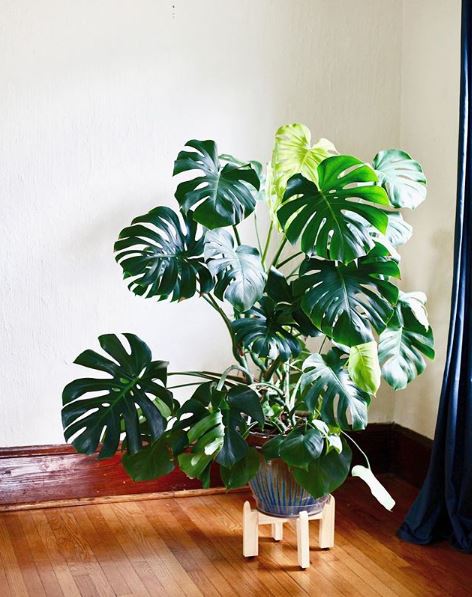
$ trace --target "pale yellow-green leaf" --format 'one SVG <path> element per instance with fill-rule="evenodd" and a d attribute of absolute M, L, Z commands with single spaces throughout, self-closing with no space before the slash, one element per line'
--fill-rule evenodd
<path fill-rule="evenodd" d="M 371 394 L 375 394 L 380 386 L 381 378 L 381 372 L 378 357 L 376 341 L 372 341 L 366 343 L 351 347 L 348 362 L 348 370 L 351 378 L 356 385 L 363 390 Z"/>
<path fill-rule="evenodd" d="M 270 204 L 272 220 L 279 227 L 275 214 L 281 202 L 289 178 L 296 174 L 301 174 L 313 182 L 318 183 L 317 168 L 320 162 L 331 155 L 335 155 L 337 152 L 334 146 L 329 140 L 322 138 L 311 146 L 311 132 L 304 124 L 295 123 L 282 126 L 277 131 L 270 166 L 268 170 L 268 184 L 267 188 Z"/>

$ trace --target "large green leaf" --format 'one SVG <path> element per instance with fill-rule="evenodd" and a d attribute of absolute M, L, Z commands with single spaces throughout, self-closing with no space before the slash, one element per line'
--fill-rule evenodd
<path fill-rule="evenodd" d="M 173 429 L 166 432 L 151 444 L 135 454 L 125 454 L 122 459 L 123 465 L 127 472 L 134 481 L 141 481 L 152 480 L 168 474 L 174 470 L 176 457 L 183 451 L 188 444 L 187 435 L 182 431 Z"/>
<path fill-rule="evenodd" d="M 132 279 L 128 286 L 135 294 L 149 298 L 158 297 L 160 301 L 169 298 L 174 301 L 189 298 L 197 292 L 208 292 L 213 286 L 212 277 L 203 260 L 203 237 L 196 239 L 197 224 L 190 219 L 181 224 L 176 213 L 168 207 L 157 207 L 145 215 L 134 219 L 131 226 L 122 230 L 118 240 L 115 244 L 116 259 L 123 269 L 124 279 Z"/>
<path fill-rule="evenodd" d="M 82 378 L 69 383 L 64 389 L 62 397 L 63 402 L 62 419 L 66 441 L 75 436 L 72 443 L 78 452 L 93 453 L 101 441 L 100 457 L 111 457 L 116 451 L 119 445 L 122 423 L 126 434 L 126 443 L 128 451 L 133 455 L 141 448 L 140 417 L 146 421 L 151 440 L 157 439 L 163 432 L 166 426 L 166 421 L 151 398 L 160 398 L 172 411 L 175 405 L 171 394 L 164 386 L 166 381 L 167 361 L 152 361 L 151 351 L 146 344 L 135 335 L 126 332 L 125 336 L 129 344 L 130 353 L 115 334 L 100 335 L 99 342 L 102 348 L 112 359 L 106 357 L 92 350 L 86 350 L 76 358 L 75 363 L 110 374 L 108 378 Z"/>
<path fill-rule="evenodd" d="M 311 428 L 305 431 L 296 427 L 284 438 L 279 447 L 279 456 L 291 467 L 303 468 L 307 471 L 313 459 L 319 458 L 323 452 L 324 444 L 324 440 L 323 436 L 319 430 L 315 428 Z"/>
<path fill-rule="evenodd" d="M 186 143 L 187 148 L 179 153 L 174 165 L 173 175 L 190 172 L 197 170 L 201 174 L 195 178 L 180 183 L 176 190 L 175 196 L 180 205 L 183 212 L 187 213 L 191 208 L 196 206 L 192 216 L 195 220 L 210 229 L 232 225 L 236 225 L 253 212 L 256 200 L 254 194 L 260 187 L 259 177 L 255 169 L 248 163 L 242 166 L 230 161 L 223 166 L 220 162 L 215 142 L 210 140 L 205 141 L 191 140 Z"/>
<path fill-rule="evenodd" d="M 292 325 L 293 319 L 284 307 L 279 308 L 277 302 L 267 296 L 263 296 L 258 305 L 248 311 L 243 318 L 233 321 L 232 325 L 237 341 L 260 357 L 266 357 L 275 358 L 279 356 L 284 362 L 292 356 L 296 356 L 301 350 L 300 342 L 286 327 Z"/>
<path fill-rule="evenodd" d="M 310 259 L 302 263 L 300 270 L 301 276 L 294 284 L 298 293 L 303 293 L 302 307 L 315 326 L 332 339 L 344 345 L 353 346 L 374 340 L 372 328 L 379 333 L 386 327 L 398 298 L 398 288 L 387 280 L 388 276 L 399 277 L 399 268 L 394 259 L 384 255 L 376 249 L 371 254 L 347 265 L 316 259 Z"/>
<path fill-rule="evenodd" d="M 318 165 L 318 185 L 298 173 L 289 180 L 282 204 L 276 214 L 289 241 L 294 244 L 300 237 L 302 250 L 308 254 L 348 263 L 354 259 L 367 254 L 373 247 L 375 243 L 369 231 L 370 224 L 383 233 L 387 230 L 388 218 L 384 211 L 371 204 L 389 205 L 389 201 L 384 189 L 375 184 L 378 180 L 377 175 L 371 167 L 352 156 L 341 155 L 327 158 Z"/>
<path fill-rule="evenodd" d="M 231 467 L 220 466 L 220 471 L 221 477 L 227 489 L 232 489 L 246 485 L 257 473 L 260 463 L 260 458 L 255 448 L 250 447 L 244 457 L 239 460 L 236 464 Z"/>
<path fill-rule="evenodd" d="M 318 183 L 318 165 L 329 156 L 337 153 L 333 144 L 326 139 L 320 139 L 312 146 L 311 141 L 311 132 L 304 124 L 295 123 L 281 126 L 276 133 L 270 168 L 270 177 L 269 190 L 271 211 L 274 215 L 280 205 L 287 186 L 288 181 L 294 174 L 301 174 L 309 180 Z"/>
<path fill-rule="evenodd" d="M 403 389 L 414 379 L 425 370 L 426 364 L 423 356 L 433 359 L 435 355 L 433 334 L 428 322 L 425 307 L 426 297 L 421 293 L 402 293 L 395 313 L 386 330 L 381 333 L 379 341 L 379 356 L 382 367 L 382 375 L 389 385 L 396 390 Z"/>
<path fill-rule="evenodd" d="M 332 425 L 336 425 L 344 429 L 364 429 L 367 424 L 367 411 L 371 398 L 369 394 L 360 388 L 352 381 L 346 368 L 346 363 L 338 350 L 333 349 L 325 355 L 313 354 L 306 360 L 303 366 L 304 371 L 301 378 L 301 389 L 306 404 L 310 411 L 320 410 L 324 421 Z M 351 420 L 349 424 L 348 415 Z"/>
<path fill-rule="evenodd" d="M 313 497 L 318 498 L 327 495 L 343 484 L 349 473 L 352 456 L 352 452 L 346 441 L 342 438 L 342 451 L 339 453 L 335 450 L 330 451 L 316 459 L 312 460 L 307 470 L 300 468 L 292 468 L 292 473 L 296 481 L 310 493 Z"/>
<path fill-rule="evenodd" d="M 373 167 L 377 173 L 379 179 L 379 183 L 386 191 L 393 206 L 398 207 L 416 208 L 426 197 L 426 179 L 420 164 L 416 161 L 406 152 L 396 149 L 391 149 L 380 151 L 375 157 L 373 161 Z"/>
<path fill-rule="evenodd" d="M 266 281 L 266 275 L 258 252 L 255 248 L 245 245 L 235 247 L 233 237 L 227 230 L 219 229 L 206 232 L 205 240 L 204 255 L 210 270 L 218 281 L 214 292 L 219 298 L 228 300 L 236 310 L 243 312 L 251 308 L 256 301 L 260 299 L 263 293 Z"/>
<path fill-rule="evenodd" d="M 381 383 L 381 373 L 377 350 L 377 344 L 374 340 L 360 345 L 352 346 L 350 349 L 348 361 L 348 368 L 349 374 L 354 383 L 363 390 L 371 394 L 375 395 Z"/>

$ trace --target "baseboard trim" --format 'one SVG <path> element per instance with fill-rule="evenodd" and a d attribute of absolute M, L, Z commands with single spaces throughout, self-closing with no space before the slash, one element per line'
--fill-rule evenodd
<path fill-rule="evenodd" d="M 45 445 L 0 448 L 0 511 L 71 505 L 82 505 L 86 503 L 103 503 L 133 499 L 155 499 L 167 497 L 199 495 L 203 492 L 224 492 L 217 467 L 212 470 L 210 490 L 203 490 L 200 481 L 189 479 L 178 469 L 165 477 L 153 481 L 135 482 L 128 477 L 121 464 L 121 456 L 117 455 L 110 459 L 103 460 L 79 454 L 70 445 Z M 365 431 L 353 434 L 356 441 L 368 455 L 376 474 L 394 473 L 419 488 L 425 476 L 431 451 L 432 441 L 412 431 L 392 423 L 371 423 Z M 362 463 L 362 458 L 355 454 L 355 463 Z"/>

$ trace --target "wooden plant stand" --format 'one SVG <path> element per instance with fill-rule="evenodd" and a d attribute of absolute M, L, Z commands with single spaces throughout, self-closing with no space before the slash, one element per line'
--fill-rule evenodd
<path fill-rule="evenodd" d="M 331 494 L 321 512 L 311 515 L 307 511 L 303 511 L 295 518 L 285 518 L 268 515 L 252 509 L 248 501 L 244 502 L 243 513 L 243 557 L 250 557 L 257 556 L 259 552 L 259 537 L 258 526 L 268 524 L 272 525 L 272 536 L 275 541 L 281 541 L 283 537 L 283 524 L 289 522 L 295 523 L 297 538 L 298 563 L 303 570 L 310 566 L 309 520 L 320 520 L 319 529 L 319 546 L 322 550 L 334 547 L 335 505 L 335 499 Z"/>

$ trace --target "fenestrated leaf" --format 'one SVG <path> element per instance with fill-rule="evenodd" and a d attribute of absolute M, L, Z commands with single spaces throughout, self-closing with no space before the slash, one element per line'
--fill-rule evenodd
<path fill-rule="evenodd" d="M 278 219 L 289 241 L 294 244 L 300 237 L 302 250 L 307 254 L 347 263 L 368 253 L 376 243 L 369 232 L 369 224 L 384 234 L 387 228 L 388 219 L 384 211 L 374 205 L 389 205 L 387 194 L 377 183 L 378 179 L 376 174 L 370 166 L 351 156 L 342 155 L 330 157 L 321 162 L 318 167 L 318 185 L 299 174 L 292 177 L 288 182 L 282 205 L 277 212 Z"/>
<path fill-rule="evenodd" d="M 230 421 L 225 426 L 224 441 L 221 449 L 216 458 L 216 460 L 219 464 L 228 468 L 232 467 L 246 455 L 248 450 L 248 444 L 237 430 L 233 426 Z"/>
<path fill-rule="evenodd" d="M 303 294 L 302 307 L 315 326 L 336 342 L 350 346 L 365 343 L 373 340 L 372 328 L 379 333 L 386 327 L 398 298 L 398 288 L 388 281 L 388 277 L 400 277 L 399 267 L 395 260 L 374 250 L 371 254 L 347 265 L 316 259 L 310 259 L 302 263 L 300 270 L 301 277 L 294 283 L 297 293 Z"/>
<path fill-rule="evenodd" d="M 409 383 L 424 371 L 426 364 L 423 356 L 433 359 L 435 355 L 433 332 L 428 322 L 424 305 L 426 298 L 422 293 L 412 293 L 406 294 L 402 293 L 394 315 L 391 320 L 387 329 L 382 332 L 379 341 L 379 357 L 382 368 L 382 375 L 389 385 L 396 390 L 404 389 Z"/>
<path fill-rule="evenodd" d="M 203 452 L 198 453 L 183 453 L 178 456 L 178 461 L 179 467 L 188 477 L 200 479 L 204 488 L 209 487 L 210 479 L 210 466 L 213 459 L 213 455 L 207 455 Z"/>
<path fill-rule="evenodd" d="M 210 270 L 218 281 L 214 292 L 221 300 L 226 299 L 239 311 L 243 312 L 251 308 L 262 295 L 266 281 L 266 275 L 262 265 L 259 253 L 256 249 L 247 245 L 242 245 L 235 247 L 232 235 L 224 229 L 207 231 L 205 238 L 204 256 Z"/>
<path fill-rule="evenodd" d="M 307 471 L 313 459 L 319 458 L 322 453 L 324 445 L 324 439 L 320 431 L 314 428 L 311 428 L 306 431 L 299 429 L 293 429 L 284 439 L 279 448 L 280 457 L 291 467 L 303 468 Z"/>
<path fill-rule="evenodd" d="M 356 385 L 363 390 L 371 394 L 375 395 L 381 383 L 381 374 L 377 350 L 377 344 L 374 340 L 370 342 L 350 347 L 348 362 L 348 371 L 351 378 Z"/>
<path fill-rule="evenodd" d="M 403 151 L 396 149 L 382 150 L 374 157 L 373 166 L 378 176 L 379 184 L 386 190 L 392 205 L 396 207 L 405 207 L 413 209 L 417 207 L 426 197 L 426 179 L 421 166 L 417 161 L 413 160 L 409 154 Z"/>
<path fill-rule="evenodd" d="M 388 226 L 385 235 L 388 241 L 392 246 L 397 247 L 403 245 L 411 238 L 413 229 L 409 223 L 405 221 L 400 213 L 396 212 L 388 212 Z"/>
<path fill-rule="evenodd" d="M 70 383 L 64 388 L 62 398 L 63 402 L 62 419 L 66 441 L 76 435 L 72 443 L 77 451 L 89 454 L 93 453 L 101 441 L 100 457 L 111 457 L 116 451 L 119 444 L 122 424 L 126 435 L 127 450 L 132 454 L 136 453 L 141 447 L 142 440 L 138 412 L 146 422 L 150 440 L 157 439 L 163 432 L 167 423 L 150 396 L 161 398 L 173 411 L 174 405 L 171 393 L 162 385 L 166 378 L 167 363 L 163 361 L 152 361 L 151 352 L 146 344 L 133 334 L 125 333 L 130 348 L 129 353 L 115 334 L 100 335 L 98 342 L 111 359 L 88 349 L 76 358 L 75 363 L 107 373 L 111 376 L 107 378 L 81 378 Z"/>
<path fill-rule="evenodd" d="M 339 454 L 335 449 L 330 451 L 316 459 L 312 460 L 307 470 L 299 468 L 292 468 L 292 473 L 296 481 L 310 493 L 315 498 L 323 497 L 338 488 L 345 480 L 349 473 L 352 456 L 352 452 L 346 441 L 342 438 L 342 452 Z"/>
<path fill-rule="evenodd" d="M 160 300 L 169 298 L 174 301 L 192 297 L 197 291 L 208 292 L 213 286 L 212 277 L 203 260 L 203 237 L 197 238 L 197 224 L 190 219 L 181 224 L 177 215 L 171 208 L 161 206 L 151 210 L 148 214 L 135 218 L 130 227 L 123 229 L 114 247 L 116 261 L 121 265 L 125 279 L 130 279 L 129 289 L 136 294 L 147 298 L 156 297 Z"/>
<path fill-rule="evenodd" d="M 256 171 L 249 163 L 242 166 L 229 161 L 223 167 L 218 157 L 218 152 L 215 142 L 210 140 L 205 141 L 191 140 L 186 143 L 187 148 L 179 153 L 174 165 L 173 175 L 196 170 L 201 174 L 195 178 L 180 183 L 177 187 L 175 196 L 183 212 L 187 214 L 191 207 L 196 207 L 192 217 L 198 222 L 210 229 L 232 225 L 236 225 L 253 212 L 256 200 L 254 194 L 260 188 L 260 181 Z"/>
<path fill-rule="evenodd" d="M 252 389 L 246 385 L 238 385 L 231 388 L 228 393 L 228 402 L 230 406 L 240 412 L 248 415 L 262 426 L 264 423 L 264 416 L 259 395 Z"/>
<path fill-rule="evenodd" d="M 288 325 L 299 330 L 302 335 L 313 337 L 317 336 L 321 333 L 312 323 L 301 307 L 300 298 L 294 291 L 293 283 L 289 283 L 283 274 L 272 266 L 269 271 L 265 292 L 269 297 L 275 301 L 277 310 L 284 318 Z"/>
<path fill-rule="evenodd" d="M 166 432 L 151 444 L 135 454 L 125 454 L 122 459 L 123 465 L 127 472 L 134 481 L 142 481 L 155 479 L 170 473 L 175 469 L 175 457 L 182 452 L 188 443 L 187 437 L 185 432 L 173 429 Z"/>
<path fill-rule="evenodd" d="M 287 182 L 294 174 L 301 174 L 309 180 L 318 183 L 318 172 L 317 168 L 321 161 L 332 155 L 337 153 L 333 144 L 326 139 L 321 138 L 312 146 L 311 141 L 311 132 L 304 124 L 294 123 L 281 126 L 276 133 L 269 173 L 270 173 L 269 192 L 271 213 L 275 216 L 277 210 L 280 205 L 287 186 Z"/>
<path fill-rule="evenodd" d="M 304 362 L 301 380 L 301 390 L 309 411 L 316 409 L 321 412 L 323 420 L 331 425 L 336 425 L 343 429 L 364 429 L 367 424 L 367 411 L 371 398 L 369 394 L 357 386 L 351 379 L 345 366 L 346 362 L 337 349 L 333 349 L 325 355 L 313 354 Z M 348 419 L 348 415 L 351 420 L 351 425 Z"/>
<path fill-rule="evenodd" d="M 279 309 L 277 303 L 268 296 L 263 296 L 260 300 L 258 305 L 247 311 L 244 318 L 233 321 L 232 325 L 237 341 L 247 348 L 250 348 L 257 356 L 275 358 L 279 356 L 284 362 L 292 356 L 298 355 L 301 349 L 300 341 L 284 326 L 290 326 L 293 319 L 284 308 Z"/>
<path fill-rule="evenodd" d="M 255 448 L 250 447 L 244 457 L 237 462 L 234 466 L 230 467 L 220 466 L 220 471 L 221 477 L 227 489 L 232 489 L 246 485 L 256 474 L 258 470 L 260 462 L 259 456 Z"/>

